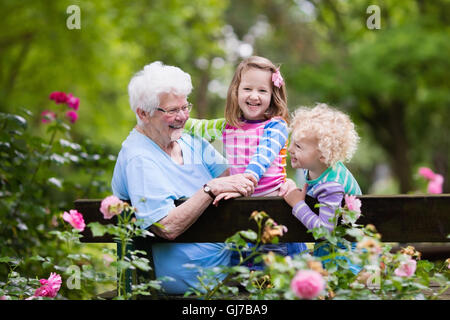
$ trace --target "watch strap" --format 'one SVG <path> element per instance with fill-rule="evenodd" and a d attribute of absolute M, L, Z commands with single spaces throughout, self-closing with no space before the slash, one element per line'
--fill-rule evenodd
<path fill-rule="evenodd" d="M 215 199 L 216 196 L 214 194 L 211 190 L 211 188 L 206 184 L 204 185 L 203 186 L 203 191 L 211 196 L 212 199 Z"/>

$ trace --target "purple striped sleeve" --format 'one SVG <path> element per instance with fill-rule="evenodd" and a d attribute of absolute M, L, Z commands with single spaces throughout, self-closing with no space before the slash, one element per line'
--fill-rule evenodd
<path fill-rule="evenodd" d="M 295 217 L 299 220 L 310 230 L 310 229 L 322 226 L 331 231 L 334 227 L 333 223 L 329 221 L 334 215 L 335 211 L 340 205 L 344 195 L 344 190 L 343 186 L 335 182 L 327 182 L 320 185 L 313 193 L 314 196 L 320 204 L 325 205 L 320 207 L 318 216 L 314 213 L 304 201 L 300 201 L 294 206 L 292 211 Z"/>

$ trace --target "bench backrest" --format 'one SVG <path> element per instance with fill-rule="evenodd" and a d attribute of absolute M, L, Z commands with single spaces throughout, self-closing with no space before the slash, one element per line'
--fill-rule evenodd
<path fill-rule="evenodd" d="M 418 242 L 450 242 L 447 237 L 450 233 L 450 194 L 442 194 L 438 195 L 407 195 L 375 196 L 367 195 L 358 197 L 362 202 L 362 217 L 356 222 L 363 225 L 373 224 L 382 236 L 382 241 L 407 243 Z M 290 206 L 281 197 L 250 197 L 235 199 L 221 202 L 218 207 L 210 205 L 194 224 L 173 242 L 222 242 L 239 230 L 256 229 L 256 223 L 248 219 L 253 211 L 266 211 L 277 223 L 287 226 L 288 232 L 279 240 L 283 242 L 313 242 L 314 239 L 301 222 L 294 217 Z M 75 201 L 75 208 L 83 214 L 86 224 L 96 221 L 103 224 L 116 223 L 117 219 L 105 220 L 99 210 L 101 200 L 80 199 Z M 82 242 L 113 242 L 112 237 L 106 235 L 102 237 L 94 237 L 87 226 L 83 234 Z M 315 203 L 314 199 L 307 196 L 306 202 L 313 208 Z M 159 242 L 167 242 L 167 240 L 159 238 L 148 238 L 148 241 Z M 176 205 L 180 205 L 183 201 L 176 201 Z"/>

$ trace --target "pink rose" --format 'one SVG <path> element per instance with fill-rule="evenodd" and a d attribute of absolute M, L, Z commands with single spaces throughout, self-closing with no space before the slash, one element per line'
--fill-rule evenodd
<path fill-rule="evenodd" d="M 64 212 L 63 216 L 63 220 L 64 220 L 72 225 L 72 227 L 81 231 L 83 231 L 85 227 L 85 223 L 83 217 L 83 215 L 76 210 L 69 210 L 70 213 Z"/>
<path fill-rule="evenodd" d="M 78 114 L 74 111 L 70 110 L 71 111 L 66 112 L 66 116 L 69 120 L 71 123 L 75 123 L 76 122 L 78 118 Z"/>
<path fill-rule="evenodd" d="M 291 289 L 299 298 L 304 299 L 312 299 L 316 297 L 324 290 L 325 286 L 325 281 L 321 275 L 321 274 L 316 271 L 310 270 L 299 270 L 291 282 Z"/>
<path fill-rule="evenodd" d="M 394 274 L 397 276 L 402 277 L 409 277 L 413 275 L 416 269 L 417 262 L 413 259 L 410 259 L 406 261 L 401 263 L 399 267 L 394 270 Z"/>
<path fill-rule="evenodd" d="M 433 179 L 429 182 L 427 190 L 429 194 L 441 194 L 443 190 L 442 191 L 444 179 L 442 175 L 438 174 L 435 174 Z"/>
<path fill-rule="evenodd" d="M 57 294 L 61 286 L 62 281 L 60 275 L 55 273 L 51 273 L 49 278 L 47 279 L 40 279 L 41 287 L 35 290 L 34 296 L 49 297 L 54 298 Z"/>
<path fill-rule="evenodd" d="M 66 94 L 67 93 L 61 92 L 52 92 L 49 97 L 50 99 L 55 101 L 56 104 L 66 103 L 68 98 Z"/>
<path fill-rule="evenodd" d="M 112 195 L 105 198 L 101 203 L 100 211 L 103 215 L 105 219 L 111 219 L 113 216 L 118 215 L 123 211 L 124 207 L 124 202 L 115 196 Z"/>
<path fill-rule="evenodd" d="M 349 210 L 354 211 L 358 213 L 361 213 L 361 201 L 358 199 L 353 195 L 347 195 L 347 193 L 344 197 L 346 205 L 348 209 Z"/>
<path fill-rule="evenodd" d="M 79 102 L 80 102 L 79 98 L 74 97 L 73 95 L 69 93 L 67 96 L 67 103 L 68 107 L 74 109 L 74 110 L 78 110 L 79 106 Z"/>
<path fill-rule="evenodd" d="M 41 114 L 42 118 L 42 120 L 41 118 L 42 123 L 47 123 L 51 122 L 56 119 L 56 114 L 54 112 L 46 110 L 44 110 Z"/>
<path fill-rule="evenodd" d="M 420 167 L 418 171 L 419 175 L 423 176 L 425 178 L 430 180 L 434 179 L 435 174 L 434 173 L 430 168 L 424 167 Z"/>

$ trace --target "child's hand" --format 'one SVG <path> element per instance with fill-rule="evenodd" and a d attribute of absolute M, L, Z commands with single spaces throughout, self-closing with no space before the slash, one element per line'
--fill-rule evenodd
<path fill-rule="evenodd" d="M 258 184 L 258 182 L 254 175 L 249 173 L 243 173 L 244 177 L 245 177 L 253 182 L 255 188 Z"/>
<path fill-rule="evenodd" d="M 289 193 L 291 191 L 295 189 L 297 189 L 296 183 L 291 179 L 287 178 L 285 183 L 282 184 L 279 190 L 278 196 L 283 197 Z"/>
<path fill-rule="evenodd" d="M 224 199 L 226 200 L 234 198 L 240 197 L 243 195 L 238 192 L 226 192 L 222 193 L 219 193 L 221 194 L 217 195 L 212 204 L 216 206 L 217 207 L 220 200 Z"/>
<path fill-rule="evenodd" d="M 285 195 L 284 198 L 287 203 L 292 207 L 293 207 L 299 202 L 303 200 L 305 200 L 307 188 L 308 184 L 304 184 L 303 189 L 296 189 L 292 190 Z"/>

